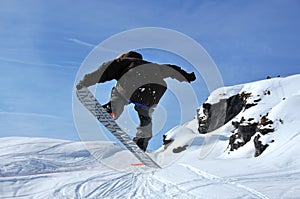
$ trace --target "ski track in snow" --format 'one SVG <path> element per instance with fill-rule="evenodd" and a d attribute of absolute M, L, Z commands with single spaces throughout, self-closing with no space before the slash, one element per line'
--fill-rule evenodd
<path fill-rule="evenodd" d="M 272 189 L 268 192 L 272 192 L 272 193 L 276 192 L 276 198 L 295 198 L 299 198 L 300 188 L 300 169 L 295 169 L 297 170 L 286 170 L 278 171 L 274 172 L 274 171 L 260 173 L 250 174 L 242 176 L 239 176 L 235 178 L 236 180 L 245 184 L 250 184 L 255 185 L 259 179 L 260 184 L 264 185 L 262 189 L 266 191 L 269 191 L 266 189 Z M 274 190 L 273 186 L 278 188 Z M 298 197 L 293 196 L 298 194 Z"/>
<path fill-rule="evenodd" d="M 249 187 L 245 186 L 233 181 L 232 179 L 224 178 L 213 175 L 206 172 L 198 169 L 189 165 L 180 163 L 179 165 L 180 165 L 189 170 L 197 175 L 198 175 L 200 180 L 203 181 L 203 179 L 205 179 L 209 182 L 206 182 L 208 186 L 210 183 L 215 184 L 221 185 L 222 184 L 231 185 L 243 190 L 244 190 L 249 193 L 247 197 L 249 197 L 249 194 L 253 196 L 255 197 L 253 198 L 268 199 L 268 197 L 261 193 Z M 198 180 L 194 180 L 191 182 L 187 182 L 185 183 L 190 183 L 196 186 L 191 188 L 194 189 L 198 188 L 196 182 L 194 182 Z"/>
<path fill-rule="evenodd" d="M 57 185 L 55 188 L 38 191 L 33 191 L 27 194 L 23 194 L 23 188 L 30 185 L 31 183 L 35 184 L 35 181 L 44 180 L 47 178 L 54 180 L 54 175 L 43 175 L 32 177 L 28 177 L 1 179 L 0 182 L 2 184 L 6 182 L 12 182 L 20 184 L 20 186 L 14 188 L 13 194 L 2 195 L 2 198 L 79 198 L 151 198 L 195 198 L 197 197 L 180 188 L 175 184 L 164 182 L 156 178 L 153 174 L 145 173 L 126 173 L 110 170 L 93 173 L 99 173 L 100 174 L 95 174 L 85 179 L 67 183 L 68 180 L 62 181 L 63 185 Z M 85 173 L 89 173 L 89 171 L 84 171 Z"/>
<path fill-rule="evenodd" d="M 115 171 L 106 171 L 91 177 L 90 177 L 83 181 L 76 182 L 70 183 L 56 189 L 53 196 L 55 198 L 67 198 L 71 195 L 75 198 L 180 198 L 195 198 L 197 197 L 180 188 L 176 185 L 171 183 L 161 181 L 155 177 L 155 175 L 148 173 L 126 173 Z"/>
<path fill-rule="evenodd" d="M 110 171 L 101 172 L 101 174 L 97 174 L 86 179 L 82 181 L 77 181 L 63 185 L 63 186 L 56 189 L 53 195 L 54 198 L 66 198 L 71 195 L 77 198 L 97 198 L 101 197 L 103 198 L 107 197 L 112 197 L 112 198 L 120 196 L 125 194 L 124 192 L 128 191 L 129 185 L 128 181 L 132 180 L 130 173 L 124 174 L 114 172 Z"/>

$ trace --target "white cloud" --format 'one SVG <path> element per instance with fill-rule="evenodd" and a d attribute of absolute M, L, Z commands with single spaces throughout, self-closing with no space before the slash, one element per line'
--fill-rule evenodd
<path fill-rule="evenodd" d="M 89 47 L 95 47 L 96 45 L 86 42 L 82 41 L 78 39 L 72 38 L 71 38 L 68 40 L 78 44 Z"/>
<path fill-rule="evenodd" d="M 28 61 L 25 61 L 16 59 L 12 59 L 8 58 L 0 57 L 0 61 L 10 62 L 15 63 L 29 65 L 40 66 L 57 67 L 67 69 L 77 69 L 77 67 L 66 66 L 57 64 L 45 63 L 40 63 Z"/>
<path fill-rule="evenodd" d="M 38 117 L 52 119 L 56 119 L 60 120 L 64 118 L 62 118 L 54 115 L 46 114 L 33 113 L 23 112 L 0 112 L 0 116 L 8 116 L 6 115 L 15 116 L 30 117 Z"/>

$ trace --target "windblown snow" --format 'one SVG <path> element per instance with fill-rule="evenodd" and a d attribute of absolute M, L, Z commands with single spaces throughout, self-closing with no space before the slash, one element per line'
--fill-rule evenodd
<path fill-rule="evenodd" d="M 0 138 L 0 198 L 161 198 L 300 198 L 300 117 L 299 113 L 300 101 L 300 74 L 283 78 L 276 78 L 219 89 L 210 95 L 207 102 L 214 103 L 239 93 L 251 93 L 247 100 L 257 102 L 257 105 L 242 111 L 230 121 L 218 129 L 206 134 L 198 134 L 198 122 L 196 118 L 182 126 L 176 127 L 166 134 L 166 138 L 172 142 L 148 154 L 164 168 L 155 170 L 140 166 L 131 166 L 132 163 L 140 163 L 131 154 L 117 143 L 111 142 L 80 142 L 43 138 L 8 137 Z M 265 114 L 274 123 L 270 124 L 274 131 L 261 136 L 260 141 L 268 146 L 259 157 L 254 157 L 255 151 L 253 137 L 244 145 L 236 150 L 229 150 L 228 146 L 230 137 L 234 129 L 231 121 L 237 121 L 244 117 L 257 121 Z"/>

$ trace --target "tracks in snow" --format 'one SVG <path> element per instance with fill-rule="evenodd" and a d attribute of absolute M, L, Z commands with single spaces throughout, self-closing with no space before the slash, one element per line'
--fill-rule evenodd
<path fill-rule="evenodd" d="M 76 198 L 179 198 L 177 197 L 186 198 L 195 198 L 197 197 L 191 194 L 172 183 L 163 181 L 155 177 L 154 173 L 127 173 L 116 171 L 110 170 L 105 171 L 101 171 L 101 174 L 96 174 L 92 175 L 84 180 L 67 183 L 62 186 L 56 188 L 54 192 L 52 197 L 57 198 L 69 198 L 67 197 Z"/>
<path fill-rule="evenodd" d="M 268 197 L 253 189 L 240 184 L 232 180 L 219 177 L 203 171 L 186 164 L 179 164 L 172 168 L 173 172 L 178 168 L 178 173 L 174 172 L 164 174 L 164 170 L 160 170 L 153 172 L 122 172 L 109 169 L 105 167 L 101 167 L 79 171 L 73 171 L 65 173 L 58 173 L 40 174 L 36 176 L 20 176 L 0 178 L 0 183 L 6 183 L 7 187 L 9 186 L 13 188 L 6 198 L 17 198 L 22 196 L 30 198 L 92 198 L 189 198 L 219 198 L 221 195 L 224 198 L 254 198 L 267 199 Z M 173 181 L 168 177 L 171 175 L 180 175 L 184 176 L 183 180 Z M 34 191 L 30 191 L 30 187 L 35 187 Z"/>
<path fill-rule="evenodd" d="M 238 183 L 228 178 L 222 178 L 208 173 L 186 164 L 178 164 L 198 176 L 198 179 L 191 180 L 180 184 L 182 186 L 188 185 L 191 186 L 187 189 L 190 191 L 201 188 L 202 187 L 211 185 L 224 186 L 231 186 L 231 190 L 240 189 L 238 190 L 243 190 L 245 193 L 244 198 L 246 197 L 253 198 L 251 197 L 263 199 L 268 199 L 268 197 L 261 193 L 251 188 Z M 203 181 L 206 181 L 204 185 Z M 223 196 L 226 197 L 228 196 Z"/>

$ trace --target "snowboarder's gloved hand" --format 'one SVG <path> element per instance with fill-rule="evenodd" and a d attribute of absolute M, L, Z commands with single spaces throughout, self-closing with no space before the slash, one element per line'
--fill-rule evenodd
<path fill-rule="evenodd" d="M 185 77 L 189 83 L 196 80 L 196 77 L 194 72 L 190 73 L 188 73 Z"/>
<path fill-rule="evenodd" d="M 82 82 L 81 80 L 76 86 L 77 90 L 79 90 L 83 88 L 84 87 L 85 87 Z"/>

